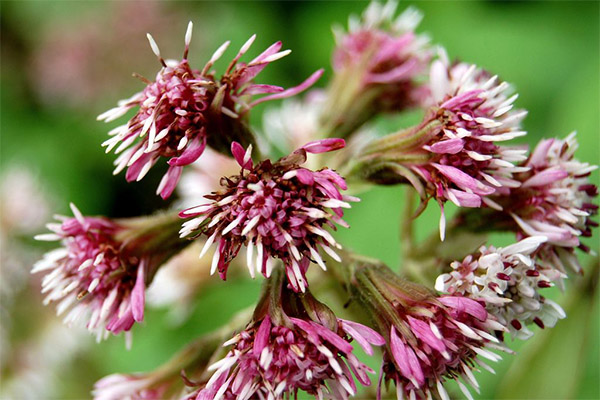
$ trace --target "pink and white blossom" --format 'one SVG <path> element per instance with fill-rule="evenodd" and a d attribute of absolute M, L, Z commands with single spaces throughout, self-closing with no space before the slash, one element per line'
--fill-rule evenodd
<path fill-rule="evenodd" d="M 534 323 L 540 327 L 553 327 L 559 319 L 565 318 L 565 313 L 559 305 L 539 294 L 540 289 L 554 286 L 554 282 L 565 276 L 555 269 L 543 268 L 535 263 L 535 254 L 548 239 L 543 236 L 532 236 L 505 248 L 481 247 L 477 254 L 468 256 L 461 262 L 454 261 L 451 265 L 452 271 L 439 276 L 436 281 L 436 290 L 454 295 L 461 295 L 485 302 L 486 308 L 503 325 L 510 331 L 511 335 L 520 339 L 527 339 L 534 334 L 527 326 Z"/>
<path fill-rule="evenodd" d="M 363 93 L 362 95 L 375 97 L 376 107 L 382 111 L 398 111 L 418 104 L 425 93 L 418 85 L 417 81 L 426 72 L 431 56 L 431 51 L 428 46 L 429 38 L 424 35 L 417 35 L 415 31 L 423 16 L 415 8 L 409 8 L 396 17 L 397 1 L 389 1 L 384 4 L 372 1 L 360 17 L 350 16 L 348 32 L 344 32 L 341 28 L 334 29 L 336 44 L 333 57 L 333 66 L 336 74 L 359 81 L 358 86 L 364 91 L 376 91 L 376 95 Z M 353 76 L 347 76 L 351 72 Z M 350 81 L 345 83 L 351 85 Z"/>
<path fill-rule="evenodd" d="M 212 259 L 211 273 L 219 271 L 221 278 L 225 279 L 230 261 L 235 258 L 243 245 L 247 246 L 247 263 L 250 274 L 254 277 L 254 269 L 268 278 L 271 274 L 274 259 L 282 259 L 290 285 L 297 291 L 305 291 L 307 284 L 305 275 L 311 261 L 326 269 L 325 263 L 318 252 L 324 251 L 335 259 L 340 260 L 334 249 L 341 248 L 327 229 L 348 225 L 343 219 L 343 208 L 350 208 L 348 201 L 357 201 L 353 197 L 341 195 L 340 190 L 347 188 L 344 179 L 335 172 L 326 168 L 314 172 L 300 166 L 306 161 L 307 153 L 320 153 L 335 150 L 345 146 L 342 139 L 325 139 L 320 141 L 310 142 L 290 155 L 273 163 L 269 160 L 254 164 L 251 158 L 251 148 L 245 150 L 237 143 L 232 144 L 232 153 L 242 169 L 239 174 L 221 179 L 222 189 L 206 197 L 212 201 L 180 212 L 181 217 L 193 217 L 184 224 L 180 233 L 182 237 L 203 233 L 208 239 L 200 255 L 203 256 L 214 242 L 218 246 Z"/>
<path fill-rule="evenodd" d="M 57 216 L 59 222 L 46 224 L 51 233 L 37 235 L 35 239 L 45 241 L 61 241 L 62 246 L 45 254 L 43 258 L 35 264 L 32 273 L 45 272 L 42 282 L 42 293 L 46 294 L 44 304 L 57 302 L 57 315 L 65 314 L 64 323 L 85 325 L 87 329 L 97 334 L 98 340 L 107 337 L 110 331 L 114 334 L 130 330 L 135 323 L 143 321 L 145 304 L 145 289 L 159 266 L 171 256 L 187 245 L 186 241 L 166 240 L 161 235 L 176 234 L 168 228 L 176 219 L 166 215 L 159 215 L 153 218 L 116 221 L 100 217 L 86 217 L 71 203 L 71 209 L 75 217 Z"/>
<path fill-rule="evenodd" d="M 539 262 L 548 267 L 555 268 L 564 273 L 570 269 L 580 274 L 581 267 L 573 251 L 577 248 L 589 253 L 589 249 L 580 239 L 592 236 L 592 229 L 599 224 L 591 219 L 598 211 L 598 205 L 593 203 L 598 194 L 598 188 L 590 182 L 589 176 L 598 166 L 576 160 L 573 155 L 578 147 L 574 132 L 565 139 L 547 139 L 540 142 L 524 165 L 531 170 L 520 175 L 521 186 L 511 191 L 506 198 L 498 200 L 511 203 L 510 214 L 517 225 L 519 236 L 531 236 L 542 235 L 548 238 L 547 243 L 543 244 L 538 254 Z"/>
<path fill-rule="evenodd" d="M 424 180 L 427 193 L 438 201 L 442 210 L 440 229 L 443 239 L 445 226 L 443 204 L 448 200 L 460 207 L 501 207 L 490 199 L 491 194 L 505 192 L 520 185 L 514 178 L 513 174 L 527 170 L 525 166 L 516 166 L 515 162 L 526 160 L 526 149 L 502 146 L 501 143 L 526 134 L 519 126 L 527 112 L 513 109 L 513 103 L 517 95 L 511 95 L 511 86 L 473 65 L 462 63 L 449 66 L 444 54 L 432 64 L 430 81 L 431 107 L 421 125 L 431 127 L 417 142 L 429 156 L 426 164 L 416 163 L 409 168 Z"/>
<path fill-rule="evenodd" d="M 321 75 L 323 71 L 319 70 L 298 86 L 285 90 L 278 86 L 253 83 L 254 78 L 269 64 L 289 54 L 289 50 L 281 51 L 281 42 L 276 42 L 249 63 L 237 63 L 255 41 L 255 34 L 244 44 L 229 65 L 221 78 L 217 78 L 211 68 L 227 49 L 229 41 L 220 46 L 201 70 L 192 69 L 187 59 L 192 33 L 191 21 L 185 36 L 185 48 L 182 61 L 164 60 L 154 39 L 148 33 L 148 40 L 162 67 L 154 82 L 142 78 L 147 85 L 144 90 L 121 102 L 118 106 L 100 115 L 97 119 L 109 122 L 122 116 L 131 109 L 138 108 L 136 115 L 125 124 L 110 131 L 111 138 L 103 143 L 108 152 L 115 148 L 115 153 L 121 153 L 115 161 L 115 175 L 127 167 L 126 179 L 130 181 L 141 180 L 155 163 L 163 157 L 168 158 L 169 167 L 156 192 L 166 199 L 171 195 L 180 178 L 183 167 L 192 163 L 200 157 L 207 145 L 224 153 L 233 140 L 248 144 L 254 140 L 248 127 L 247 114 L 252 107 L 263 102 L 292 96 L 311 86 Z M 261 98 L 252 101 L 252 95 L 268 94 Z"/>
<path fill-rule="evenodd" d="M 375 372 L 360 361 L 353 353 L 352 339 L 356 340 L 367 354 L 373 355 L 372 345 L 381 345 L 385 342 L 382 337 L 370 328 L 354 322 L 339 319 L 335 322 L 337 328 L 333 329 L 313 320 L 289 317 L 289 325 L 277 325 L 268 314 L 261 321 L 257 321 L 225 343 L 226 346 L 234 345 L 225 357 L 208 368 L 215 372 L 204 388 L 198 392 L 195 400 L 240 399 L 261 398 L 278 400 L 298 395 L 300 390 L 319 398 L 347 399 L 358 391 L 352 374 L 364 385 L 368 386 L 371 382 L 367 374 Z"/>
<path fill-rule="evenodd" d="M 377 325 L 377 330 L 385 336 L 387 344 L 384 350 L 383 373 L 380 379 L 378 399 L 381 398 L 382 379 L 395 382 L 398 398 L 415 399 L 435 398 L 450 399 L 443 382 L 454 379 L 466 397 L 472 399 L 469 391 L 459 378 L 479 392 L 479 385 L 472 371 L 478 366 L 487 369 L 491 369 L 482 359 L 496 362 L 502 358 L 489 349 L 506 350 L 494 333 L 505 329 L 485 308 L 481 302 L 462 296 L 435 296 L 428 288 L 403 279 L 382 264 L 364 264 L 357 268 L 352 284 L 360 295 L 362 303 Z"/>

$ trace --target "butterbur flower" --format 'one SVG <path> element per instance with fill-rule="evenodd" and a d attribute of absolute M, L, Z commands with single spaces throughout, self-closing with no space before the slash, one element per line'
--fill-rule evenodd
<path fill-rule="evenodd" d="M 431 55 L 427 36 L 415 34 L 415 30 L 422 18 L 421 14 L 413 8 L 409 8 L 395 18 L 397 1 L 389 1 L 384 5 L 373 0 L 360 18 L 352 16 L 349 21 L 349 28 L 346 33 L 340 28 L 334 29 L 336 44 L 333 57 L 334 78 L 328 90 L 328 103 L 322 116 L 327 132 L 344 137 L 349 135 L 361 125 L 379 112 L 384 111 L 399 111 L 421 104 L 426 91 L 420 83 L 427 69 Z"/>
<path fill-rule="evenodd" d="M 519 236 L 529 236 L 542 235 L 548 238 L 547 243 L 543 244 L 538 255 L 540 262 L 549 267 L 553 267 L 564 273 L 569 269 L 581 273 L 581 267 L 573 250 L 577 248 L 589 253 L 589 248 L 581 242 L 581 238 L 592 236 L 592 229 L 599 224 L 590 218 L 598 212 L 598 205 L 593 203 L 598 194 L 598 188 L 590 183 L 589 176 L 598 166 L 581 162 L 573 157 L 578 146 L 574 133 L 563 139 L 547 139 L 540 142 L 525 164 L 530 170 L 519 175 L 519 179 L 522 183 L 520 187 L 513 190 L 504 198 L 499 198 L 498 203 L 510 203 L 510 207 L 506 207 L 516 225 Z"/>
<path fill-rule="evenodd" d="M 534 334 L 526 326 L 534 323 L 540 327 L 553 327 L 558 320 L 566 317 L 565 313 L 558 304 L 540 295 L 539 290 L 553 286 L 555 281 L 564 277 L 557 270 L 543 268 L 535 263 L 535 253 L 548 238 L 541 236 L 526 238 L 515 244 L 503 248 L 481 247 L 476 255 L 469 255 L 461 262 L 453 262 L 451 266 L 452 270 L 439 276 L 436 281 L 436 290 L 454 295 L 461 295 L 485 302 L 488 311 L 517 338 L 526 339 Z"/>
<path fill-rule="evenodd" d="M 62 247 L 49 252 L 35 264 L 32 273 L 42 272 L 46 274 L 42 282 L 42 293 L 47 294 L 43 303 L 57 302 L 57 315 L 67 312 L 64 323 L 82 323 L 100 339 L 108 336 L 109 331 L 115 334 L 130 330 L 135 322 L 140 322 L 144 319 L 145 290 L 160 265 L 187 244 L 182 241 L 172 239 L 171 234 L 176 238 L 176 231 L 172 232 L 173 216 L 161 215 L 153 218 L 116 221 L 98 217 L 84 217 L 75 206 L 70 204 L 75 217 L 57 217 L 60 223 L 51 223 L 46 226 L 54 233 L 38 235 L 37 240 L 61 241 Z"/>
<path fill-rule="evenodd" d="M 410 182 L 418 191 L 424 203 L 429 198 L 435 198 L 442 210 L 440 222 L 440 233 L 443 240 L 445 228 L 444 203 L 449 200 L 458 206 L 475 208 L 487 206 L 499 209 L 499 205 L 490 199 L 491 194 L 504 192 L 521 184 L 513 178 L 513 174 L 527 170 L 525 166 L 515 166 L 514 162 L 525 161 L 526 149 L 501 146 L 500 143 L 526 134 L 518 128 L 521 120 L 527 113 L 523 111 L 511 111 L 517 95 L 510 96 L 510 86 L 473 65 L 461 63 L 449 67 L 442 54 L 442 60 L 436 60 L 431 67 L 431 81 L 430 85 L 432 104 L 420 125 L 380 139 L 366 146 L 363 156 L 367 169 L 374 171 L 368 179 L 378 181 L 385 180 L 382 170 L 390 170 L 402 180 Z"/>
<path fill-rule="evenodd" d="M 187 59 L 192 33 L 191 21 L 185 36 L 185 49 L 182 61 L 164 60 L 154 39 L 148 34 L 149 43 L 162 65 L 154 83 L 142 77 L 147 86 L 144 90 L 123 101 L 116 107 L 100 115 L 97 119 L 109 122 L 120 117 L 133 108 L 139 109 L 129 122 L 110 131 L 111 138 L 103 143 L 109 153 L 114 147 L 116 153 L 121 153 L 115 161 L 115 175 L 127 167 L 127 181 L 141 180 L 153 165 L 162 157 L 168 158 L 169 168 L 159 185 L 157 192 L 165 199 L 171 195 L 181 175 L 182 169 L 199 158 L 207 145 L 225 154 L 233 140 L 247 145 L 255 141 L 248 127 L 248 111 L 254 106 L 265 101 L 292 96 L 312 85 L 322 75 L 322 70 L 317 71 L 299 86 L 286 90 L 277 86 L 254 83 L 253 78 L 270 63 L 289 54 L 289 50 L 281 51 L 281 42 L 275 43 L 247 64 L 238 62 L 253 43 L 255 35 L 246 42 L 229 65 L 221 78 L 217 78 L 211 68 L 227 49 L 229 42 L 225 42 L 213 55 L 201 70 L 191 69 Z M 259 99 L 252 100 L 252 95 L 269 94 Z"/>
<path fill-rule="evenodd" d="M 479 392 L 479 387 L 472 370 L 478 365 L 486 369 L 491 369 L 478 356 L 495 362 L 501 358 L 488 349 L 504 349 L 497 338 L 489 332 L 506 329 L 495 320 L 478 301 L 461 296 L 436 296 L 424 287 L 401 279 L 385 266 L 367 264 L 358 267 L 353 285 L 387 342 L 384 352 L 383 377 L 387 381 L 394 381 L 399 398 L 421 399 L 435 397 L 450 399 L 443 382 L 454 379 L 467 398 L 473 398 L 466 386 L 459 378 Z"/>
<path fill-rule="evenodd" d="M 347 201 L 357 201 L 353 197 L 341 195 L 340 189 L 346 189 L 345 180 L 335 172 L 326 168 L 315 171 L 300 167 L 306 160 L 307 153 L 320 153 L 335 150 L 344 146 L 343 139 L 327 139 L 306 144 L 290 155 L 273 163 L 267 160 L 254 164 L 250 158 L 251 148 L 246 151 L 237 143 L 232 143 L 232 153 L 241 167 L 240 174 L 221 179 L 221 190 L 206 196 L 211 202 L 184 210 L 180 216 L 193 218 L 183 224 L 181 237 L 202 233 L 209 237 L 201 253 L 202 257 L 212 244 L 216 242 L 217 248 L 212 259 L 211 274 L 218 270 L 221 278 L 225 279 L 230 261 L 236 257 L 242 245 L 247 245 L 247 265 L 252 277 L 255 269 L 266 277 L 271 275 L 274 259 L 282 259 L 289 282 L 295 291 L 304 291 L 307 285 L 305 274 L 311 261 L 327 269 L 318 251 L 323 250 L 334 259 L 340 260 L 332 248 L 342 248 L 327 230 L 327 226 L 335 229 L 335 224 L 347 227 L 347 223 L 342 220 L 343 213 L 342 208 L 350 207 Z"/>
<path fill-rule="evenodd" d="M 247 327 L 224 344 L 232 347 L 225 357 L 208 368 L 214 373 L 204 388 L 197 393 L 195 400 L 237 399 L 242 400 L 253 398 L 280 400 L 298 396 L 298 391 L 303 391 L 320 399 L 324 398 L 347 399 L 357 391 L 353 373 L 362 385 L 371 385 L 367 372 L 374 373 L 353 354 L 353 347 L 350 343 L 354 338 L 369 356 L 373 354 L 372 345 L 383 345 L 384 339 L 370 328 L 357 323 L 336 318 L 332 311 L 309 294 L 297 294 L 285 288 L 282 273 L 277 269 L 279 277 L 275 276 L 269 281 L 263 299 L 257 306 L 253 320 Z"/>

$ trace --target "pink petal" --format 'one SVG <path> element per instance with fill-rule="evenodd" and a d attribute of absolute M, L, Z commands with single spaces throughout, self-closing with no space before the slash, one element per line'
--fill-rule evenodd
<path fill-rule="evenodd" d="M 463 150 L 464 146 L 464 140 L 460 138 L 452 139 L 437 142 L 430 146 L 429 150 L 434 153 L 441 154 L 455 154 Z"/>
<path fill-rule="evenodd" d="M 167 172 L 163 177 L 160 183 L 159 187 L 161 187 L 160 195 L 164 200 L 171 196 L 181 176 L 184 167 L 176 166 L 170 166 Z"/>
<path fill-rule="evenodd" d="M 549 168 L 537 173 L 523 183 L 522 188 L 541 186 L 547 185 L 555 182 L 565 178 L 568 176 L 568 173 L 558 167 Z"/>
<path fill-rule="evenodd" d="M 494 193 L 495 189 L 485 185 L 457 168 L 451 166 L 434 163 L 432 165 L 445 176 L 462 189 L 469 189 L 476 194 L 484 195 L 488 195 Z"/>
<path fill-rule="evenodd" d="M 385 339 L 378 333 L 372 329 L 360 324 L 350 321 L 340 319 L 341 324 L 343 329 L 355 340 L 356 340 L 363 349 L 368 355 L 372 355 L 373 351 L 370 344 L 374 344 L 380 346 L 385 344 Z"/>
<path fill-rule="evenodd" d="M 240 166 L 245 169 L 251 169 L 253 165 L 251 159 L 244 163 L 244 159 L 246 154 L 246 150 L 237 142 L 232 142 L 231 147 L 231 151 L 234 157 Z"/>
<path fill-rule="evenodd" d="M 253 107 L 263 102 L 272 100 L 285 98 L 293 96 L 300 93 L 308 88 L 314 84 L 322 75 L 324 71 L 323 69 L 319 69 L 303 82 L 299 85 L 295 87 L 287 89 L 282 92 L 270 95 L 256 100 L 249 104 L 249 107 Z"/>
<path fill-rule="evenodd" d="M 300 148 L 304 149 L 306 152 L 315 154 L 320 153 L 334 151 L 345 147 L 345 140 L 337 138 L 331 138 L 315 141 L 309 142 Z"/>
<path fill-rule="evenodd" d="M 540 141 L 536 147 L 531 155 L 529 160 L 527 163 L 528 166 L 534 166 L 539 167 L 544 166 L 547 164 L 546 160 L 549 150 L 555 142 L 555 139 L 549 139 Z"/>
<path fill-rule="evenodd" d="M 300 168 L 296 170 L 296 176 L 298 180 L 302 183 L 306 185 L 313 185 L 314 183 L 314 174 L 313 172 L 303 168 Z"/>
<path fill-rule="evenodd" d="M 199 134 L 188 144 L 186 148 L 180 156 L 169 159 L 168 164 L 172 166 L 182 166 L 190 164 L 195 161 L 201 156 L 205 149 L 206 145 L 206 138 L 203 134 L 201 138 Z"/>
<path fill-rule="evenodd" d="M 482 90 L 473 90 L 464 93 L 460 95 L 453 97 L 442 104 L 439 108 L 452 109 L 457 107 L 463 103 L 478 100 L 478 95 L 484 91 Z"/>
<path fill-rule="evenodd" d="M 418 67 L 419 69 L 420 63 L 418 60 L 413 58 L 406 61 L 399 66 L 392 69 L 386 72 L 382 73 L 371 73 L 367 75 L 366 83 L 376 83 L 387 84 L 410 79 Z"/>
<path fill-rule="evenodd" d="M 146 163 L 152 160 L 152 165 L 158 160 L 158 156 L 154 153 L 145 153 L 137 160 L 130 166 L 128 168 L 126 174 L 126 180 L 129 182 L 135 181 L 142 170 Z"/>
<path fill-rule="evenodd" d="M 390 335 L 390 344 L 392 355 L 394 359 L 396 364 L 400 370 L 401 374 L 409 380 L 412 375 L 411 368 L 408 362 L 408 357 L 406 349 L 406 346 L 398 336 L 396 332 L 395 328 L 392 324 Z"/>
<path fill-rule="evenodd" d="M 410 316 L 408 316 L 410 326 L 417 337 L 434 349 L 441 353 L 445 351 L 446 348 L 442 340 L 435 336 L 429 325 L 423 321 L 417 319 Z"/>
<path fill-rule="evenodd" d="M 460 207 L 467 207 L 476 208 L 481 207 L 481 196 L 476 194 L 466 192 L 454 189 L 450 189 L 447 191 L 451 192 L 454 197 L 448 195 L 447 198 Z"/>
<path fill-rule="evenodd" d="M 266 315 L 258 329 L 256 334 L 254 343 L 253 348 L 253 352 L 256 357 L 259 357 L 263 350 L 267 345 L 270 334 L 271 328 L 271 323 L 270 316 Z"/>
<path fill-rule="evenodd" d="M 284 91 L 283 87 L 273 85 L 263 84 L 254 84 L 243 90 L 241 94 L 248 95 L 262 94 L 271 93 L 278 93 Z"/>
<path fill-rule="evenodd" d="M 455 296 L 443 296 L 437 299 L 443 304 L 456 310 L 460 312 L 465 312 L 471 315 L 481 321 L 485 321 L 489 315 L 485 309 L 481 304 L 474 300 L 463 297 Z"/>
<path fill-rule="evenodd" d="M 131 293 L 131 304 L 133 319 L 138 322 L 142 322 L 144 317 L 145 295 L 145 280 L 144 276 L 145 272 L 145 264 L 147 263 L 143 259 L 138 267 L 136 283 Z"/>

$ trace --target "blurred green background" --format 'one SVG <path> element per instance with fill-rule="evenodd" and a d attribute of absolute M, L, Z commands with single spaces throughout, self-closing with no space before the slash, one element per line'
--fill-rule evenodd
<path fill-rule="evenodd" d="M 123 175 L 111 176 L 113 155 L 105 155 L 99 144 L 105 139 L 108 128 L 94 117 L 141 88 L 132 71 L 153 78 L 159 66 L 145 39 L 145 32 L 152 32 L 166 58 L 180 58 L 187 21 L 194 20 L 195 28 L 190 57 L 192 65 L 200 66 L 224 40 L 232 40 L 232 48 L 226 53 L 225 60 L 254 32 L 258 35 L 249 58 L 278 39 L 294 52 L 265 70 L 258 81 L 288 86 L 299 82 L 316 69 L 324 66 L 327 72 L 318 84 L 323 85 L 331 74 L 330 55 L 334 45 L 331 24 L 346 25 L 348 14 L 362 12 L 367 2 L 187 2 L 3 1 L 1 6 L 1 168 L 3 173 L 14 168 L 30 170 L 39 183 L 41 194 L 50 204 L 51 212 L 68 213 L 68 201 L 74 201 L 85 214 L 102 214 L 114 217 L 142 215 L 167 205 L 153 194 L 163 172 L 156 167 L 142 183 L 126 184 Z M 524 126 L 530 135 L 520 141 L 532 145 L 543 137 L 563 137 L 573 130 L 579 131 L 579 159 L 598 165 L 600 152 L 599 23 L 600 2 L 571 2 L 430 1 L 400 3 L 400 9 L 413 4 L 426 15 L 418 31 L 429 33 L 433 42 L 444 46 L 451 57 L 476 63 L 514 84 L 520 95 L 516 106 L 530 110 Z M 478 375 L 482 388 L 478 398 L 599 398 L 600 363 L 598 301 L 597 290 L 577 290 L 587 278 L 571 277 L 566 293 L 554 293 L 554 298 L 567 309 L 568 319 L 559 321 L 556 328 L 538 333 L 526 343 L 514 343 L 518 355 L 506 355 L 495 376 L 485 372 Z M 143 326 L 135 326 L 133 350 L 126 352 L 122 338 L 112 338 L 98 345 L 88 336 L 69 359 L 59 360 L 41 398 L 87 398 L 94 381 L 113 372 L 149 371 L 165 361 L 188 341 L 228 320 L 234 312 L 255 302 L 260 282 L 241 279 L 223 283 L 215 277 L 213 283 L 199 294 L 193 315 L 184 325 L 171 325 L 164 310 L 149 311 Z M 347 214 L 352 228 L 339 233 L 340 241 L 358 252 L 382 259 L 392 267 L 400 264 L 398 229 L 403 188 L 383 188 L 361 194 L 362 201 Z M 32 361 L 26 352 L 36 352 L 42 321 L 55 321 L 54 307 L 42 307 L 38 281 L 24 278 L 13 288 L 10 302 L 3 301 L 3 319 L 8 339 L 2 343 L 2 377 L 4 386 Z M 438 209 L 431 205 L 417 225 L 420 238 L 437 229 Z M 48 248 L 34 243 L 29 234 L 14 233 L 29 258 Z M 59 345 L 33 356 L 40 364 L 54 352 L 67 352 Z M 3 257 L 2 279 L 6 285 L 12 272 Z M 253 112 L 253 123 L 260 126 L 262 105 Z M 598 253 L 598 231 L 587 243 Z M 506 237 L 497 236 L 495 245 L 506 245 Z M 591 177 L 598 186 L 598 172 Z M 585 265 L 591 258 L 581 257 Z"/>

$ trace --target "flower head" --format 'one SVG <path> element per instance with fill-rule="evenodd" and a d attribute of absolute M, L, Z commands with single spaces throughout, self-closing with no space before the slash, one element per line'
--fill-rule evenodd
<path fill-rule="evenodd" d="M 332 311 L 312 297 L 311 293 L 297 294 L 284 288 L 278 289 L 283 283 L 274 279 L 274 292 L 281 290 L 274 301 L 260 302 L 252 322 L 241 332 L 224 344 L 233 346 L 226 357 L 209 367 L 214 373 L 204 388 L 197 393 L 196 400 L 268 398 L 277 399 L 296 397 L 301 390 L 318 398 L 346 399 L 357 392 L 353 374 L 364 385 L 371 385 L 367 373 L 375 372 L 359 361 L 353 353 L 353 347 L 350 343 L 354 338 L 368 355 L 374 354 L 371 345 L 383 345 L 384 339 L 370 328 L 357 323 L 336 318 Z"/>
<path fill-rule="evenodd" d="M 229 263 L 238 253 L 242 245 L 247 245 L 247 262 L 250 273 L 254 277 L 254 268 L 268 278 L 271 274 L 274 258 L 281 259 L 284 263 L 289 282 L 295 291 L 304 291 L 307 285 L 305 275 L 311 260 L 325 269 L 325 265 L 319 253 L 319 247 L 334 258 L 340 259 L 331 248 L 340 247 L 325 227 L 335 228 L 335 224 L 348 226 L 342 219 L 342 208 L 349 207 L 348 201 L 358 200 L 341 194 L 339 189 L 346 189 L 345 180 L 335 172 L 326 168 L 316 171 L 311 171 L 300 166 L 306 159 L 306 152 L 317 153 L 335 150 L 344 146 L 344 141 L 340 139 L 326 139 L 307 144 L 290 155 L 273 163 L 269 159 L 254 165 L 250 157 L 251 147 L 246 151 L 237 143 L 232 144 L 232 152 L 241 167 L 239 175 L 221 179 L 222 189 L 206 197 L 213 201 L 183 211 L 180 215 L 184 217 L 196 217 L 186 222 L 181 231 L 182 237 L 198 232 L 209 236 L 201 255 L 205 253 L 212 243 L 217 243 L 217 250 L 213 258 L 211 272 L 218 270 L 221 277 L 225 279 Z"/>
<path fill-rule="evenodd" d="M 32 273 L 44 271 L 47 273 L 42 282 L 42 293 L 47 293 L 44 303 L 58 302 L 57 311 L 59 315 L 68 310 L 64 323 L 83 322 L 90 331 L 96 332 L 99 338 L 106 337 L 110 331 L 114 334 L 130 330 L 134 323 L 142 321 L 144 316 L 145 296 L 145 289 L 159 265 L 186 244 L 163 240 L 159 233 L 166 225 L 159 225 L 159 232 L 136 228 L 136 223 L 124 221 L 120 222 L 98 217 L 84 217 L 72 203 L 73 218 L 58 216 L 60 223 L 52 223 L 47 226 L 53 233 L 38 235 L 35 239 L 52 241 L 60 240 L 63 246 L 45 254 L 44 258 L 35 264 Z"/>
<path fill-rule="evenodd" d="M 440 233 L 443 240 L 445 228 L 444 204 L 448 199 L 460 207 L 481 207 L 485 205 L 496 208 L 501 207 L 490 199 L 491 194 L 502 192 L 521 184 L 512 177 L 514 173 L 525 171 L 528 167 L 514 166 L 514 162 L 526 160 L 526 149 L 500 146 L 498 143 L 526 134 L 519 130 L 519 122 L 527 113 L 519 111 L 511 111 L 516 95 L 509 97 L 509 84 L 497 82 L 497 78 L 474 66 L 461 63 L 449 67 L 442 54 L 442 60 L 436 60 L 431 67 L 431 104 L 422 123 L 415 127 L 378 139 L 365 147 L 363 158 L 372 172 L 367 179 L 386 182 L 385 170 L 392 171 L 392 184 L 399 180 L 410 182 L 420 194 L 424 205 L 427 199 L 435 197 L 441 208 Z"/>
<path fill-rule="evenodd" d="M 384 5 L 373 0 L 360 18 L 354 16 L 350 18 L 348 31 L 338 28 L 333 30 L 337 39 L 333 57 L 334 78 L 328 90 L 328 101 L 322 114 L 323 127 L 328 133 L 341 137 L 348 137 L 361 125 L 380 112 L 397 112 L 421 104 L 427 92 L 426 88 L 420 83 L 428 66 L 431 54 L 428 44 L 429 39 L 423 35 L 416 35 L 414 31 L 421 19 L 421 14 L 411 7 L 394 19 L 397 1 L 389 1 Z"/>
<path fill-rule="evenodd" d="M 599 225 L 590 218 L 598 212 L 598 205 L 593 203 L 598 194 L 598 188 L 589 182 L 589 175 L 598 166 L 580 162 L 573 157 L 578 146 L 573 132 L 565 140 L 555 139 L 547 139 L 540 142 L 525 164 L 530 170 L 519 175 L 521 186 L 512 190 L 505 198 L 497 199 L 501 203 L 510 201 L 510 215 L 516 223 L 519 236 L 531 236 L 542 235 L 548 238 L 547 243 L 543 244 L 538 254 L 541 263 L 565 273 L 568 267 L 579 273 L 581 268 L 574 253 L 576 247 L 588 252 L 589 248 L 581 242 L 581 237 L 591 237 L 593 228 Z"/>
<path fill-rule="evenodd" d="M 360 19 L 355 17 L 350 19 L 348 33 L 336 30 L 336 47 L 333 58 L 333 67 L 337 74 L 351 70 L 355 72 L 360 71 L 358 78 L 362 80 L 361 85 L 367 89 L 376 89 L 380 92 L 377 101 L 383 109 L 397 111 L 418 103 L 416 96 L 417 79 L 427 68 L 431 54 L 427 46 L 429 39 L 423 35 L 416 35 L 414 31 L 420 22 L 423 15 L 414 8 L 409 8 L 400 15 L 394 18 L 397 5 L 397 1 L 389 1 L 384 5 L 373 0 L 369 5 Z"/>
<path fill-rule="evenodd" d="M 281 42 L 275 43 L 248 64 L 238 62 L 254 41 L 255 35 L 246 42 L 227 68 L 220 80 L 211 69 L 214 63 L 221 57 L 230 43 L 224 43 L 213 55 L 201 71 L 192 69 L 187 59 L 192 33 L 191 21 L 185 36 L 185 50 L 182 61 L 164 60 L 154 39 L 148 35 L 151 47 L 163 66 L 154 82 L 143 79 L 147 85 L 145 89 L 126 100 L 121 101 L 118 106 L 100 115 L 98 119 L 108 122 L 120 117 L 130 109 L 138 107 L 136 115 L 126 124 L 113 129 L 109 134 L 114 136 L 103 143 L 109 152 L 117 145 L 115 153 L 123 152 L 115 161 L 115 174 L 127 167 L 127 181 L 141 180 L 153 165 L 162 157 L 168 158 L 169 169 L 162 179 L 157 192 L 164 198 L 169 197 L 177 184 L 184 166 L 192 163 L 201 156 L 207 144 L 221 152 L 226 152 L 232 141 L 238 141 L 246 145 L 255 141 L 247 125 L 247 113 L 254 106 L 264 101 L 292 96 L 312 85 L 323 74 L 320 69 L 299 86 L 286 90 L 277 86 L 253 83 L 255 76 L 270 63 L 289 54 L 289 50 L 281 51 Z M 251 97 L 257 94 L 270 94 L 265 97 L 252 101 Z"/>
<path fill-rule="evenodd" d="M 511 177 L 514 173 L 522 171 L 524 167 L 517 167 L 512 163 L 524 160 L 526 150 L 501 146 L 497 143 L 509 140 L 525 134 L 519 127 L 520 120 L 527 114 L 523 111 L 511 111 L 517 95 L 509 96 L 510 86 L 504 82 L 497 82 L 497 77 L 477 69 L 474 65 L 458 64 L 448 68 L 442 61 L 436 61 L 432 66 L 431 87 L 432 95 L 436 105 L 430 110 L 423 124 L 426 125 L 434 122 L 439 125 L 428 134 L 421 148 L 429 153 L 428 164 L 412 166 L 412 170 L 424 179 L 430 195 L 442 203 L 449 200 L 461 207 L 480 207 L 484 204 L 497 209 L 498 205 L 489 200 L 489 195 L 520 185 Z"/>
<path fill-rule="evenodd" d="M 434 395 L 444 399 L 450 398 L 442 384 L 449 379 L 456 380 L 466 397 L 471 398 L 468 389 L 458 378 L 460 377 L 478 392 L 478 384 L 472 372 L 476 364 L 489 369 L 477 356 L 497 361 L 501 358 L 487 349 L 492 348 L 503 349 L 496 337 L 489 332 L 505 329 L 493 319 L 479 302 L 462 296 L 435 296 L 424 287 L 401 279 L 386 267 L 381 265 L 369 265 L 360 267 L 356 274 L 356 287 L 368 309 L 373 315 L 379 331 L 386 335 L 387 345 L 384 351 L 384 361 L 383 370 L 385 379 L 395 381 L 399 398 L 430 398 Z"/>
<path fill-rule="evenodd" d="M 547 269 L 535 263 L 535 253 L 546 240 L 546 237 L 534 236 L 522 240 L 518 243 L 503 248 L 481 247 L 477 255 L 469 255 L 461 262 L 455 262 L 451 264 L 452 271 L 438 276 L 436 283 L 436 290 L 454 295 L 461 295 L 485 302 L 487 310 L 515 336 L 521 339 L 528 339 L 533 333 L 526 327 L 533 322 L 542 328 L 554 326 L 557 320 L 566 317 L 565 313 L 559 305 L 539 294 L 539 290 L 553 286 L 553 282 L 562 278 L 562 274 L 554 269 Z"/>

